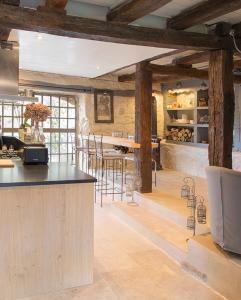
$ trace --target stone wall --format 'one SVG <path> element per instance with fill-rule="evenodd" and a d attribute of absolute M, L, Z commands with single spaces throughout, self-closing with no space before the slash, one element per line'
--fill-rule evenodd
<path fill-rule="evenodd" d="M 20 70 L 20 86 L 39 91 L 66 93 L 75 95 L 79 103 L 79 109 L 80 129 L 86 125 L 86 119 L 88 122 L 88 131 L 93 132 L 97 134 L 101 133 L 105 135 L 110 135 L 114 131 L 122 131 L 130 134 L 134 134 L 135 120 L 135 97 L 114 95 L 114 123 L 94 123 L 94 96 L 93 91 L 95 88 L 100 89 L 108 89 L 116 91 L 120 94 L 127 91 L 134 91 L 135 87 L 134 83 L 122 83 L 118 82 L 117 78 L 112 76 L 106 76 L 105 78 L 97 79 L 93 79 L 71 76 L 67 76 L 55 74 L 35 72 Z M 160 85 L 154 84 L 152 88 L 156 91 L 153 95 L 157 98 L 157 109 L 158 135 L 163 136 L 164 129 L 163 100 L 162 94 L 158 92 L 160 89 Z"/>
<path fill-rule="evenodd" d="M 167 143 L 162 141 L 161 146 L 161 161 L 164 168 L 172 169 L 180 171 L 193 176 L 206 177 L 205 168 L 209 165 L 208 158 L 208 149 L 206 146 L 205 148 Z M 233 169 L 236 170 L 241 171 L 241 152 L 237 151 L 233 151 Z"/>
<path fill-rule="evenodd" d="M 82 107 L 80 116 L 80 120 L 86 117 L 89 123 L 89 131 L 98 134 L 110 135 L 114 131 L 121 131 L 125 133 L 134 134 L 135 122 L 135 101 L 134 97 L 114 96 L 114 123 L 95 123 L 94 118 L 94 94 L 83 94 L 85 93 L 79 95 L 79 99 Z M 164 128 L 163 105 L 163 96 L 159 93 L 154 95 L 157 100 L 157 117 L 158 115 L 157 124 L 158 136 L 163 136 Z"/>

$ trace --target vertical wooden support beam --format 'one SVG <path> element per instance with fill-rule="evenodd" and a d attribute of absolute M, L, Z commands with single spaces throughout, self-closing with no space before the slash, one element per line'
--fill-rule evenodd
<path fill-rule="evenodd" d="M 233 55 L 232 50 L 215 50 L 210 52 L 209 71 L 209 164 L 212 166 L 217 166 L 221 167 L 232 168 L 232 157 L 233 135 L 234 111 L 234 98 L 233 75 L 232 71 L 233 69 Z"/>
<path fill-rule="evenodd" d="M 151 120 L 152 98 L 152 72 L 147 69 L 148 63 L 146 62 L 142 62 L 136 65 L 136 84 L 135 107 L 135 141 L 141 144 L 141 148 L 135 151 L 135 160 L 137 169 L 139 174 L 141 178 L 141 185 L 140 192 L 145 193 L 152 192 L 152 156 L 151 133 Z"/>

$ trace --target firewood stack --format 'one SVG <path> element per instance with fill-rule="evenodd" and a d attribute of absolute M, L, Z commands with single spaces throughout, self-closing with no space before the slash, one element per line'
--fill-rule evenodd
<path fill-rule="evenodd" d="M 182 142 L 192 142 L 193 130 L 188 128 L 172 128 L 168 130 L 167 131 L 166 136 L 167 134 L 167 139 L 170 140 Z"/>

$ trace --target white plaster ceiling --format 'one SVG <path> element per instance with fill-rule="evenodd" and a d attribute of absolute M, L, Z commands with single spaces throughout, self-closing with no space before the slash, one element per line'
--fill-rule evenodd
<path fill-rule="evenodd" d="M 112 7 L 117 5 L 120 4 L 120 3 L 126 1 L 124 0 L 76 0 L 74 1 L 79 2 L 91 4 L 103 6 Z"/>
<path fill-rule="evenodd" d="M 117 69 L 122 68 L 146 59 L 173 50 L 171 49 L 163 49 L 148 47 L 136 46 L 110 43 L 95 41 L 62 37 L 45 34 L 40 34 L 33 32 L 19 31 L 20 55 L 20 69 L 45 72 L 68 75 L 88 77 L 93 78 L 113 71 Z"/>

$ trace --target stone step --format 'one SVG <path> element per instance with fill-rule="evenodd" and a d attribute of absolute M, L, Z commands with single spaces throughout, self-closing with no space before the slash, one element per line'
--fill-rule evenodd
<path fill-rule="evenodd" d="M 186 206 L 186 202 L 179 198 L 164 192 L 156 192 L 144 194 L 138 192 L 134 192 L 134 200 L 142 207 L 158 215 L 160 218 L 165 219 L 185 228 L 187 223 L 187 218 L 190 214 L 190 210 Z M 209 226 L 197 223 L 196 228 L 196 234 L 201 234 L 210 232 Z"/>
<path fill-rule="evenodd" d="M 112 208 L 112 212 L 124 222 L 147 239 L 153 243 L 172 259 L 180 263 L 186 262 L 187 248 L 187 240 L 190 236 L 190 232 L 170 221 L 168 221 L 142 207 L 138 206 L 129 205 L 126 203 L 115 203 Z"/>
<path fill-rule="evenodd" d="M 241 291 L 241 256 L 233 254 L 222 249 L 218 245 L 214 243 L 210 234 L 205 234 L 189 239 L 188 244 L 188 250 L 187 261 L 183 265 L 184 269 L 205 282 L 209 286 L 223 296 L 230 300 L 235 300 L 240 299 Z"/>

